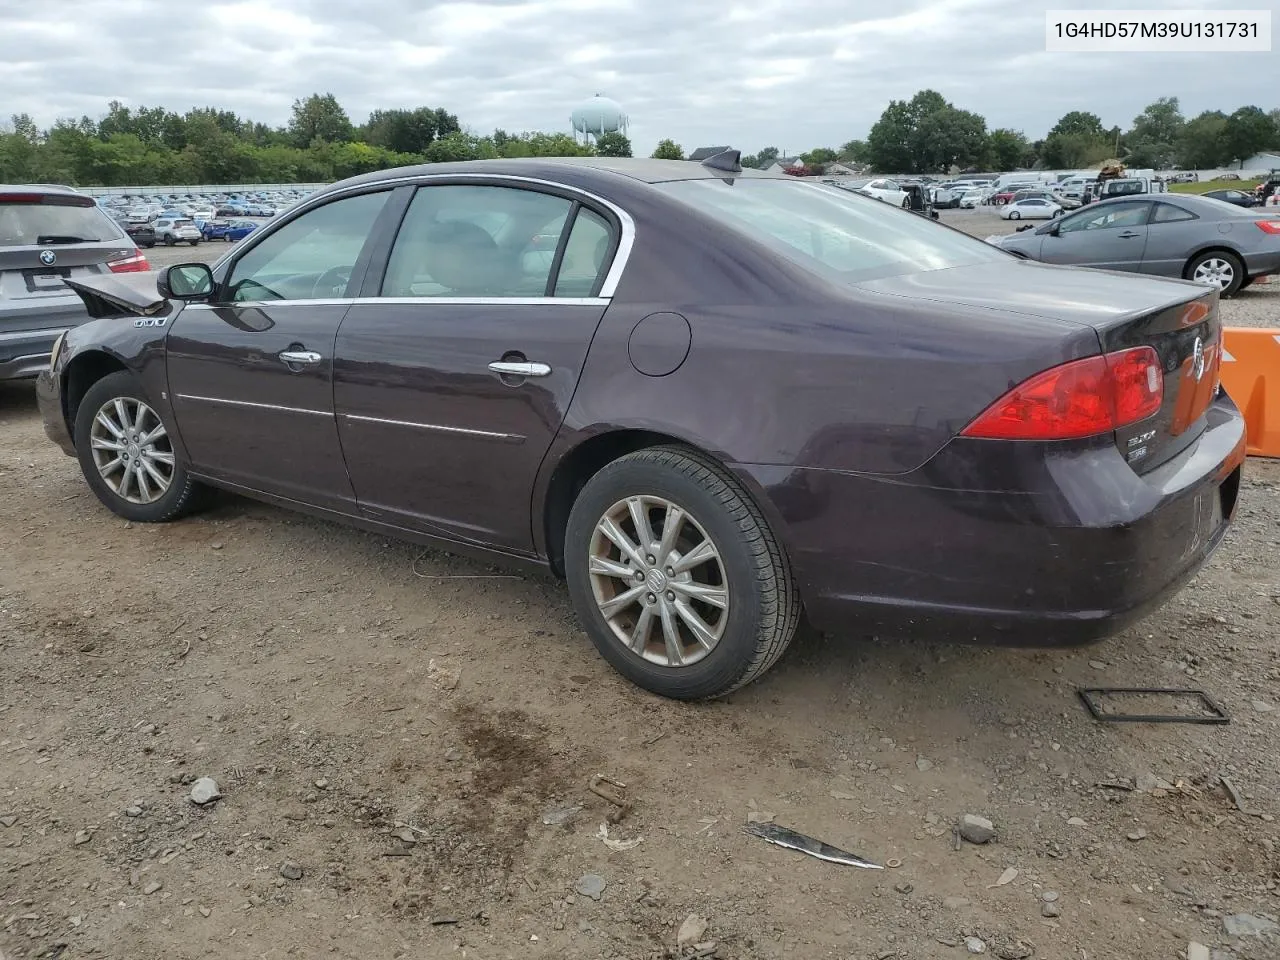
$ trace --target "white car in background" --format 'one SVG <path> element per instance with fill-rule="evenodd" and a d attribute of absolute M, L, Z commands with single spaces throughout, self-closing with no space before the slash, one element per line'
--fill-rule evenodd
<path fill-rule="evenodd" d="M 1001 207 L 1000 214 L 1001 218 L 1013 220 L 1026 219 L 1053 219 L 1062 215 L 1063 208 L 1052 201 L 1037 197 L 1032 197 L 1012 201 Z"/>
<path fill-rule="evenodd" d="M 861 192 L 897 206 L 904 207 L 908 205 L 908 195 L 896 181 L 886 178 L 873 178 L 850 181 L 844 188 Z"/>
<path fill-rule="evenodd" d="M 988 198 L 991 194 L 991 188 L 987 187 L 981 187 L 968 190 L 962 195 L 959 206 L 963 209 L 973 209 L 985 203 Z"/>

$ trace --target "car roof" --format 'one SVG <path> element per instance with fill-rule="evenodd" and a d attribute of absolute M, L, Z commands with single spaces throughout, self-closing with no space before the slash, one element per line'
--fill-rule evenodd
<path fill-rule="evenodd" d="M 0 191 L 11 192 L 63 194 L 81 195 L 79 191 L 69 186 L 56 184 L 12 184 L 0 183 Z"/>
<path fill-rule="evenodd" d="M 645 183 L 657 183 L 681 180 L 746 178 L 795 179 L 788 175 L 745 168 L 737 173 L 706 166 L 702 163 L 684 160 L 659 160 L 644 158 L 578 157 L 547 157 L 540 158 L 503 159 L 421 164 L 372 172 L 341 181 L 318 193 L 365 183 L 373 183 L 427 176 L 455 174 L 485 174 L 539 178 L 556 178 L 572 173 L 577 183 L 597 182 L 603 185 L 622 177 Z"/>
<path fill-rule="evenodd" d="M 1122 202 L 1145 199 L 1155 200 L 1175 206 L 1195 214 L 1203 219 L 1219 219 L 1237 217 L 1244 219 L 1254 219 L 1258 216 L 1257 212 L 1248 208 L 1236 207 L 1214 199 L 1195 194 L 1167 193 L 1137 194 L 1109 197 L 1097 204 L 1091 204 L 1090 208 Z"/>

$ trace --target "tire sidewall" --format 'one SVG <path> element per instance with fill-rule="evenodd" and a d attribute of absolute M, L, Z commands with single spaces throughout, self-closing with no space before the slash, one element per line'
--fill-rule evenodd
<path fill-rule="evenodd" d="M 759 570 L 751 553 L 743 546 L 742 531 L 718 498 L 695 480 L 651 461 L 624 458 L 605 467 L 590 480 L 573 506 L 567 528 L 564 554 L 566 578 L 572 599 L 596 647 L 617 671 L 638 685 L 668 697 L 690 699 L 709 697 L 732 686 L 748 669 L 756 651 L 762 612 Z M 638 495 L 659 496 L 677 503 L 698 522 L 718 546 L 729 584 L 729 620 L 718 644 L 702 661 L 687 667 L 666 667 L 643 660 L 622 645 L 599 610 L 588 575 L 589 548 L 596 524 L 610 506 L 626 497 Z"/>
<path fill-rule="evenodd" d="M 126 371 L 118 371 L 95 382 L 84 395 L 78 408 L 73 435 L 78 460 L 87 483 L 101 502 L 115 514 L 135 522 L 162 522 L 178 515 L 189 497 L 192 482 L 185 467 L 175 456 L 174 478 L 164 496 L 148 504 L 136 504 L 123 499 L 110 488 L 100 475 L 94 462 L 90 442 L 92 423 L 99 409 L 112 398 L 128 398 L 145 403 L 162 421 L 169 435 L 173 436 L 172 424 L 163 418 L 153 403 L 148 399 L 134 375 Z"/>
<path fill-rule="evenodd" d="M 1226 251 L 1211 251 L 1195 257 L 1188 266 L 1186 272 L 1186 277 L 1190 279 L 1194 278 L 1195 270 L 1204 262 L 1211 259 L 1220 259 L 1225 260 L 1231 264 L 1233 271 L 1233 281 L 1227 288 L 1219 287 L 1221 297 L 1230 297 L 1237 293 L 1242 287 L 1245 268 L 1241 258 L 1233 253 Z"/>

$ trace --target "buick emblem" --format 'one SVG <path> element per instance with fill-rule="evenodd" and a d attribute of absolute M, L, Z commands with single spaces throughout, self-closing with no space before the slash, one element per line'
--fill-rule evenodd
<path fill-rule="evenodd" d="M 40 252 L 39 256 L 40 262 L 49 267 L 56 262 L 56 255 L 54 251 L 46 249 Z"/>
<path fill-rule="evenodd" d="M 1192 373 L 1194 378 L 1198 383 L 1202 378 L 1206 368 L 1204 345 L 1203 341 L 1201 337 L 1197 337 L 1193 346 L 1192 363 Z"/>

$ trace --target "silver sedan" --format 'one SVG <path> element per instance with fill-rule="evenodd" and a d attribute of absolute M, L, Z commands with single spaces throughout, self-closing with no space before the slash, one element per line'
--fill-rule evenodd
<path fill-rule="evenodd" d="M 1162 193 L 1116 198 L 1094 203 L 1046 225 L 990 239 L 991 243 L 1019 256 L 1050 263 L 1101 268 L 1186 279 L 1220 286 L 1224 296 L 1232 295 L 1261 276 L 1280 273 L 1280 212 L 1241 208 L 1219 200 L 1192 195 Z"/>

